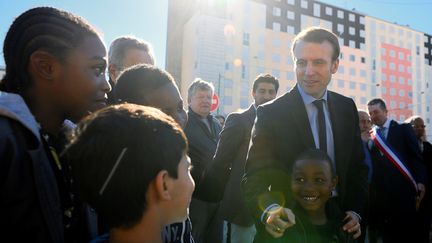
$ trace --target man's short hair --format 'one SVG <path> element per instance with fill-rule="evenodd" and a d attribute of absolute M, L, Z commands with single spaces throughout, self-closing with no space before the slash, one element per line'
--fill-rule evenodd
<path fill-rule="evenodd" d="M 295 160 L 295 162 L 303 160 L 323 161 L 329 162 L 328 163 L 329 165 L 333 176 L 334 176 L 338 175 L 336 173 L 335 167 L 333 163 L 331 158 L 328 155 L 328 154 L 319 149 L 314 148 L 310 148 L 301 153 Z"/>
<path fill-rule="evenodd" d="M 279 82 L 277 78 L 269 74 L 259 74 L 256 78 L 253 83 L 253 92 L 256 92 L 256 88 L 257 89 L 259 84 L 262 83 L 269 83 L 274 85 L 276 93 L 278 90 L 279 86 Z"/>
<path fill-rule="evenodd" d="M 188 101 L 198 90 L 211 91 L 213 94 L 214 92 L 214 87 L 212 83 L 205 81 L 199 78 L 196 78 L 191 84 L 188 89 Z"/>
<path fill-rule="evenodd" d="M 371 100 L 366 104 L 369 106 L 376 105 L 378 104 L 381 109 L 386 110 L 387 110 L 386 105 L 384 101 L 385 100 L 383 100 L 379 98 L 375 98 Z"/>
<path fill-rule="evenodd" d="M 176 86 L 175 82 L 172 76 L 167 72 L 154 66 L 146 64 L 139 64 L 134 66 L 130 67 L 122 72 L 118 78 L 116 86 L 114 90 L 114 96 L 117 103 L 121 103 L 125 102 L 139 104 L 147 104 L 146 97 L 155 90 L 163 86 L 168 83 L 171 83 Z"/>
<path fill-rule="evenodd" d="M 328 41 L 331 45 L 333 48 L 332 62 L 338 59 L 340 54 L 340 47 L 339 43 L 338 38 L 333 32 L 324 28 L 318 27 L 311 27 L 304 30 L 297 34 L 293 41 L 292 45 L 291 50 L 292 55 L 294 56 L 294 50 L 296 45 L 298 41 L 301 41 L 313 43 L 318 43 L 320 44 L 324 42 L 324 41 Z"/>
<path fill-rule="evenodd" d="M 148 53 L 153 63 L 154 63 L 154 56 L 153 51 L 151 45 L 147 42 L 141 39 L 131 36 L 122 36 L 115 39 L 111 44 L 109 49 L 108 60 L 109 64 L 115 65 L 119 70 L 124 68 L 123 62 L 126 52 L 131 49 L 135 49 L 142 50 Z"/>
<path fill-rule="evenodd" d="M 79 124 L 65 153 L 71 164 L 74 180 L 78 188 L 79 194 L 104 220 L 110 228 L 129 228 L 135 226 L 141 219 L 147 207 L 146 195 L 149 185 L 161 170 L 166 170 L 172 178 L 178 178 L 178 166 L 188 146 L 185 135 L 179 125 L 170 117 L 157 109 L 133 104 L 124 104 L 104 108 L 87 117 Z"/>

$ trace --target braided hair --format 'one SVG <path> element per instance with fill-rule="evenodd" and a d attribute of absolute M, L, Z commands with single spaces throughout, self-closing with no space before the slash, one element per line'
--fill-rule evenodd
<path fill-rule="evenodd" d="M 27 68 L 31 54 L 38 50 L 43 50 L 53 55 L 61 62 L 65 60 L 70 50 L 80 45 L 84 37 L 92 36 L 99 37 L 98 32 L 88 23 L 82 18 L 71 13 L 50 7 L 36 7 L 23 13 L 14 20 L 7 33 L 4 43 L 3 50 L 6 67 L 6 73 L 3 79 L 0 83 L 0 90 L 20 94 L 32 85 L 32 78 Z"/>

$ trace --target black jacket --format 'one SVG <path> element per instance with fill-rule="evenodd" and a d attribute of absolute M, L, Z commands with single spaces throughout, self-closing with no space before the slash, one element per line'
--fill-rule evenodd
<path fill-rule="evenodd" d="M 246 203 L 257 220 L 257 234 L 264 230 L 261 226 L 260 217 L 264 209 L 274 203 L 285 205 L 293 200 L 290 190 L 290 176 L 293 163 L 298 155 L 307 149 L 315 147 L 306 109 L 297 86 L 288 93 L 270 102 L 258 107 L 256 119 L 252 134 L 251 145 L 248 155 L 243 182 L 243 189 Z M 352 99 L 343 96 L 328 90 L 328 105 L 333 134 L 336 171 L 339 179 L 337 200 L 341 209 L 345 211 L 353 211 L 363 216 L 365 204 L 368 196 L 367 167 L 364 162 L 364 155 L 359 130 L 357 109 Z"/>
<path fill-rule="evenodd" d="M 0 92 L 0 232 L 1 238 L 7 242 L 64 242 L 63 221 L 58 185 L 40 136 L 37 123 L 20 96 Z"/>
<path fill-rule="evenodd" d="M 193 195 L 194 198 L 201 199 L 201 196 L 205 198 L 206 190 L 202 190 L 200 185 L 202 174 L 206 166 L 211 162 L 215 152 L 217 144 L 219 140 L 219 134 L 221 131 L 221 126 L 217 120 L 210 114 L 207 118 L 211 128 L 210 132 L 205 123 L 200 120 L 200 116 L 194 112 L 189 107 L 188 114 L 188 121 L 185 130 L 184 130 L 188 140 L 189 144 L 189 154 L 193 168 L 191 173 L 196 185 Z"/>

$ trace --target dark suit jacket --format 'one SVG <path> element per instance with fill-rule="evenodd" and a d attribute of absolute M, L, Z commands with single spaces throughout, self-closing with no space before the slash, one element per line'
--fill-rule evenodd
<path fill-rule="evenodd" d="M 393 222 L 397 224 L 404 222 L 408 222 L 415 214 L 415 201 L 416 193 L 414 189 L 407 180 L 385 156 L 381 154 L 375 145 L 373 145 L 371 151 L 373 170 L 372 182 L 370 187 L 371 197 L 371 206 L 370 210 L 371 224 L 380 226 L 385 222 Z M 417 140 L 410 124 L 399 124 L 395 121 L 391 121 L 386 141 L 400 157 L 402 161 L 412 174 L 417 183 L 422 183 L 426 185 L 426 174 Z"/>
<path fill-rule="evenodd" d="M 250 140 L 250 136 L 256 113 L 254 106 L 252 104 L 247 111 L 231 113 L 228 117 L 221 133 L 220 138 L 211 168 L 209 170 L 209 174 L 213 174 L 213 177 L 219 185 L 212 190 L 219 189 L 222 193 L 225 192 L 221 205 L 221 213 L 225 220 L 243 226 L 249 226 L 253 225 L 253 220 L 249 212 L 246 208 L 241 191 L 241 182 L 244 172 L 244 168 Z"/>
<path fill-rule="evenodd" d="M 249 151 L 243 183 L 243 189 L 247 205 L 252 211 L 254 216 L 258 221 L 264 209 L 272 203 L 278 203 L 286 207 L 290 207 L 293 201 L 290 191 L 290 176 L 294 160 L 301 153 L 309 148 L 315 148 L 313 137 L 304 103 L 296 86 L 288 93 L 273 101 L 258 108 L 256 120 L 252 135 L 252 143 Z M 337 200 L 343 211 L 351 210 L 361 215 L 364 211 L 364 206 L 368 196 L 367 167 L 363 162 L 364 156 L 358 123 L 358 113 L 353 100 L 328 90 L 328 104 L 334 139 L 335 159 L 336 169 L 339 179 Z M 257 226 L 259 232 L 264 230 L 259 222 Z"/>
<path fill-rule="evenodd" d="M 212 193 L 205 190 L 201 189 L 201 179 L 203 172 L 207 165 L 211 162 L 214 155 L 219 138 L 219 134 L 221 131 L 221 127 L 219 122 L 211 115 L 207 116 L 211 129 L 211 133 L 202 120 L 201 122 L 199 115 L 194 112 L 189 107 L 188 114 L 188 121 L 185 130 L 184 130 L 188 140 L 189 144 L 189 155 L 191 159 L 191 162 L 194 168 L 192 169 L 191 173 L 196 184 L 195 190 L 193 196 L 194 198 L 203 199 L 200 197 L 205 197 L 207 193 Z"/>

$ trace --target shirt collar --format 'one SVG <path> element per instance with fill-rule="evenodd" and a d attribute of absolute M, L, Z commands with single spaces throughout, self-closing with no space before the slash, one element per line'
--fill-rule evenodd
<path fill-rule="evenodd" d="M 393 120 L 391 118 L 387 118 L 387 119 L 383 125 L 382 124 L 381 128 L 384 128 L 388 129 L 390 125 L 390 122 Z"/>
<path fill-rule="evenodd" d="M 304 92 L 300 85 L 297 85 L 299 92 L 305 105 L 311 104 L 317 99 L 309 95 Z M 326 101 L 327 103 L 327 88 L 321 98 L 321 99 Z"/>

